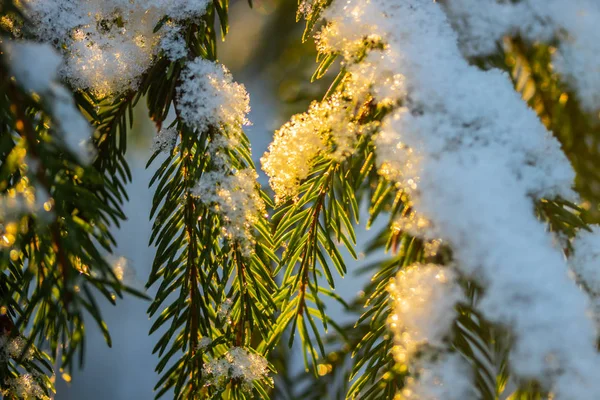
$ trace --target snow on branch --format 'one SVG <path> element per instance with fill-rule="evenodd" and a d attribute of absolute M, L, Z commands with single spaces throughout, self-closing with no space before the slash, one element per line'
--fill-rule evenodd
<path fill-rule="evenodd" d="M 391 102 L 389 96 L 395 94 L 396 109 L 384 118 L 376 143 L 376 152 L 383 174 L 396 182 L 411 198 L 415 212 L 429 222 L 423 236 L 442 239 L 452 247 L 457 272 L 476 281 L 485 290 L 478 306 L 486 320 L 512 328 L 515 339 L 510 358 L 512 371 L 519 379 L 539 381 L 559 399 L 597 399 L 600 395 L 600 386 L 595 375 L 600 369 L 600 360 L 595 347 L 596 333 L 593 322 L 588 316 L 589 300 L 572 279 L 561 251 L 553 246 L 552 236 L 534 214 L 534 199 L 560 197 L 574 199 L 571 189 L 574 173 L 558 143 L 514 90 L 508 76 L 497 70 L 484 71 L 468 64 L 458 46 L 458 39 L 439 3 L 428 0 L 336 0 L 324 14 L 329 23 L 318 36 L 321 50 L 343 54 L 348 64 L 360 63 L 351 69 L 355 76 L 366 70 L 375 101 Z M 383 42 L 382 50 L 372 50 L 364 57 L 355 56 L 359 45 L 375 36 Z M 389 81 L 400 86 L 391 94 Z"/>
<path fill-rule="evenodd" d="M 211 376 L 207 384 L 221 388 L 226 383 L 233 379 L 241 381 L 243 389 L 247 391 L 251 391 L 253 383 L 262 379 L 268 379 L 268 363 L 266 359 L 260 355 L 249 351 L 241 347 L 232 347 L 222 358 L 212 360 L 204 364 L 203 373 Z"/>
<path fill-rule="evenodd" d="M 591 112 L 600 110 L 600 43 L 598 39 L 600 35 L 600 2 L 593 0 L 523 0 L 519 1 L 479 0 L 445 0 L 443 3 L 451 22 L 458 32 L 461 48 L 467 56 L 489 55 L 497 51 L 497 43 L 505 36 L 519 35 L 530 42 L 542 42 L 550 44 L 557 42 L 557 48 L 553 55 L 553 67 L 565 80 L 577 94 L 584 108 Z"/>
<path fill-rule="evenodd" d="M 221 215 L 224 223 L 222 230 L 224 237 L 240 244 L 242 252 L 245 256 L 250 256 L 255 242 L 253 235 L 254 227 L 261 214 L 265 214 L 265 206 L 257 188 L 257 175 L 253 168 L 249 168 L 245 165 L 236 165 L 232 156 L 242 144 L 244 140 L 241 130 L 242 125 L 249 123 L 246 116 L 250 109 L 249 98 L 244 86 L 235 82 L 227 69 L 223 66 L 211 61 L 198 58 L 187 64 L 181 75 L 181 83 L 178 90 L 177 112 L 183 122 L 199 134 L 216 128 L 210 139 L 206 154 L 210 156 L 212 169 L 203 173 L 192 193 L 202 202 L 211 206 L 213 211 Z"/>
<path fill-rule="evenodd" d="M 213 205 L 213 210 L 221 214 L 225 223 L 222 230 L 225 237 L 241 244 L 244 256 L 250 256 L 254 245 L 253 233 L 255 225 L 258 221 L 261 214 L 265 214 L 265 206 L 256 188 L 258 175 L 252 168 L 246 168 L 231 174 L 229 170 L 222 170 L 204 172 L 193 193 L 204 203 Z"/>
<path fill-rule="evenodd" d="M 411 400 L 456 400 L 475 399 L 479 397 L 473 386 L 473 372 L 468 362 L 457 353 L 448 353 L 444 354 L 439 354 L 429 359 L 420 360 L 415 367 L 416 377 L 408 377 L 405 387 L 402 390 L 402 399 Z"/>
<path fill-rule="evenodd" d="M 178 89 L 178 98 L 177 107 L 180 118 L 190 127 L 199 132 L 207 130 L 210 126 L 236 128 L 249 123 L 245 115 L 250 111 L 249 98 L 244 86 L 235 82 L 227 69 L 223 66 L 211 61 L 198 58 L 187 63 L 181 75 L 181 83 Z"/>
<path fill-rule="evenodd" d="M 62 61 L 61 57 L 50 45 L 26 41 L 18 41 L 6 40 L 2 46 L 6 53 L 10 71 L 14 76 L 17 83 L 27 92 L 48 97 L 42 97 L 53 116 L 57 130 L 61 133 L 66 147 L 84 163 L 90 163 L 94 155 L 94 151 L 91 143 L 92 129 L 89 123 L 77 108 L 70 92 L 58 82 L 58 71 Z"/>
<path fill-rule="evenodd" d="M 65 62 L 60 73 L 77 89 L 90 89 L 100 97 L 136 88 L 142 75 L 150 65 L 155 54 L 164 46 L 167 54 L 171 57 L 181 57 L 180 43 L 172 36 L 178 32 L 176 26 L 170 29 L 168 23 L 166 29 L 153 32 L 162 17 L 168 16 L 173 21 L 190 18 L 198 18 L 205 13 L 209 0 L 78 0 L 74 1 L 54 0 L 24 0 L 26 13 L 34 25 L 34 33 L 39 40 L 53 44 L 64 52 Z"/>
<path fill-rule="evenodd" d="M 596 296 L 600 296 L 600 228 L 595 226 L 591 232 L 583 232 L 572 242 L 574 255 L 568 260 L 570 265 L 577 277 L 590 293 Z"/>
<path fill-rule="evenodd" d="M 275 133 L 274 139 L 267 152 L 261 160 L 264 170 L 270 178 L 270 183 L 275 193 L 277 202 L 281 202 L 294 197 L 297 193 L 301 182 L 307 177 L 310 172 L 313 160 L 321 154 L 332 159 L 342 160 L 352 151 L 354 140 L 365 128 L 352 120 L 352 104 L 339 95 L 335 95 L 321 102 L 313 102 L 307 112 L 295 116 Z"/>
<path fill-rule="evenodd" d="M 388 322 L 395 338 L 394 356 L 399 363 L 404 364 L 411 358 L 421 345 L 426 344 L 433 346 L 444 347 L 443 340 L 449 336 L 453 324 L 458 314 L 455 308 L 456 304 L 466 300 L 462 288 L 458 285 L 456 274 L 453 270 L 441 266 L 431 265 L 415 265 L 405 268 L 388 287 L 392 300 L 393 310 Z"/>

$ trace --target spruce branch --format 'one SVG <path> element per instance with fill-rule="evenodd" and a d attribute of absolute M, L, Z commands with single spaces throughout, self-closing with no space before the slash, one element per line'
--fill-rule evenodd
<path fill-rule="evenodd" d="M 109 346 L 112 340 L 96 299 L 99 294 L 112 303 L 126 291 L 142 297 L 144 295 L 124 285 L 103 255 L 110 252 L 115 242 L 109 231 L 109 226 L 125 218 L 119 206 L 121 201 L 118 191 L 109 183 L 100 166 L 87 163 L 87 149 L 79 153 L 67 139 L 73 133 L 84 136 L 85 132 L 74 132 L 72 122 L 59 119 L 68 112 L 70 118 L 80 118 L 78 128 L 84 131 L 87 125 L 67 92 L 56 82 L 48 82 L 49 88 L 41 88 L 35 93 L 28 89 L 30 83 L 21 79 L 21 71 L 11 70 L 13 49 L 29 44 L 14 38 L 12 32 L 3 25 L 0 40 L 0 86 L 2 90 L 0 101 L 1 127 L 0 176 L 2 240 L 0 255 L 1 278 L 3 289 L 1 295 L 3 327 L 1 381 L 3 395 L 8 398 L 16 396 L 45 399 L 54 391 L 53 364 L 59 366 L 67 378 L 75 363 L 75 355 L 79 356 L 78 365 L 83 366 L 86 324 L 91 316 L 102 332 Z M 28 24 L 18 7 L 9 0 L 3 0 L 0 6 L 0 15 L 24 26 Z M 91 111 L 87 117 L 97 117 Z"/>
<path fill-rule="evenodd" d="M 359 360 L 354 366 L 354 375 L 349 375 L 349 379 L 358 378 L 348 392 L 348 397 L 373 398 L 391 397 L 400 390 L 406 373 L 398 373 L 398 366 L 392 361 L 387 369 L 380 369 L 384 364 L 375 361 L 378 354 L 388 361 L 385 356 L 394 344 L 388 340 L 388 351 L 382 351 L 385 347 L 376 345 L 383 335 L 390 336 L 383 328 L 391 310 L 387 304 L 387 281 L 407 265 L 423 261 L 423 250 L 417 250 L 417 259 L 403 253 L 402 260 L 406 259 L 409 264 L 390 263 L 400 267 L 390 270 L 387 266 L 384 270 L 389 271 L 374 297 L 370 297 L 367 304 L 379 304 L 378 308 L 371 308 L 359 320 L 359 324 L 370 318 L 376 323 L 370 329 L 360 345 L 350 345 L 354 348 L 366 347 L 366 355 L 359 352 L 355 353 Z M 500 339 L 508 337 L 504 327 L 496 326 L 476 315 L 475 308 L 461 308 L 460 316 L 456 323 L 457 328 L 451 345 L 474 363 L 476 374 L 476 384 L 482 398 L 494 399 L 505 390 L 507 381 L 511 380 L 507 359 L 508 344 Z M 551 230 L 571 238 L 581 229 L 590 229 L 581 217 L 581 210 L 577 205 L 559 198 L 538 201 L 538 216 L 548 223 Z M 399 212 L 398 206 L 404 209 L 404 214 L 410 213 L 408 199 L 399 192 L 397 196 L 392 186 L 379 179 L 379 185 L 375 184 L 370 209 L 371 219 L 375 219 L 383 209 L 392 210 L 392 215 Z M 382 232 L 372 249 L 385 246 L 387 250 L 397 250 L 398 240 L 408 233 L 397 232 L 391 223 L 387 231 Z M 540 386 L 535 382 L 517 382 L 520 387 L 514 395 L 540 396 Z M 332 57 L 320 56 L 320 65 L 315 74 L 316 78 L 321 77 L 331 64 Z M 328 95 L 339 89 L 347 74 L 343 69 L 332 86 L 333 90 Z M 451 253 L 448 248 L 447 255 L 435 262 L 447 264 L 452 262 Z M 384 201 L 390 195 L 402 201 Z M 328 392 L 326 387 L 317 393 L 322 397 Z M 470 287 L 474 284 L 467 280 L 464 287 Z M 566 243 L 565 251 L 569 252 L 570 244 Z M 383 381 L 391 384 L 387 385 L 381 381 L 383 376 L 387 377 Z M 313 360 L 313 366 L 316 370 L 317 361 Z M 374 346 L 378 351 L 369 352 Z M 331 355 L 338 354 L 334 350 Z M 359 61 L 364 55 L 358 57 Z M 372 367 L 377 364 L 379 368 Z"/>
<path fill-rule="evenodd" d="M 173 389 L 175 399 L 219 397 L 237 399 L 258 395 L 265 397 L 271 384 L 264 352 L 257 354 L 258 343 L 267 337 L 275 309 L 272 297 L 275 288 L 270 265 L 277 258 L 273 252 L 269 225 L 263 212 L 254 219 L 254 226 L 237 227 L 234 214 L 239 208 L 248 207 L 253 202 L 270 201 L 254 184 L 236 183 L 230 188 L 226 186 L 240 177 L 250 180 L 254 166 L 251 160 L 249 142 L 241 129 L 241 120 L 213 122 L 214 114 L 207 117 L 210 121 L 198 128 L 189 118 L 197 109 L 186 105 L 183 93 L 194 85 L 206 85 L 207 76 L 193 75 L 190 68 L 216 68 L 216 41 L 215 18 L 219 18 L 223 36 L 227 31 L 227 1 L 213 1 L 201 21 L 184 21 L 183 27 L 188 54 L 186 58 L 175 61 L 160 57 L 150 75 L 155 77 L 147 88 L 149 111 L 157 126 L 161 127 L 171 106 L 175 110 L 176 120 L 166 129 L 176 133 L 177 143 L 172 147 L 151 181 L 156 187 L 151 216 L 155 220 L 151 241 L 158 249 L 147 286 L 160 283 L 155 300 L 148 311 L 151 316 L 157 314 L 165 301 L 176 295 L 154 323 L 151 333 L 160 329 L 164 331 L 154 350 L 161 357 L 156 371 L 162 374 L 156 386 L 157 399 Z M 230 206 L 231 196 L 247 196 L 241 201 L 250 203 Z M 204 180 L 208 182 L 210 194 L 196 189 Z M 158 75 L 166 67 L 169 72 L 166 80 Z M 157 151 L 147 165 L 159 158 Z M 247 368 L 247 372 L 240 375 L 239 368 Z M 210 103 L 192 107 L 209 107 Z M 253 196 L 248 190 L 257 192 Z"/>

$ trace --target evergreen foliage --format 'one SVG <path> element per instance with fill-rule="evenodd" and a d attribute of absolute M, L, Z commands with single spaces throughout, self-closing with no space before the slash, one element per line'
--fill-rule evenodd
<path fill-rule="evenodd" d="M 93 322 L 111 345 L 110 331 L 99 310 L 99 296 L 113 303 L 125 294 L 148 299 L 157 359 L 156 398 L 178 399 L 415 399 L 418 382 L 440 385 L 432 365 L 466 365 L 467 398 L 488 400 L 552 398 L 554 387 L 536 376 L 524 378 L 510 364 L 518 334 L 509 326 L 490 319 L 480 307 L 487 288 L 476 276 L 451 271 L 458 261 L 450 242 L 422 235 L 422 226 L 429 224 L 415 210 L 411 191 L 385 170 L 377 152 L 385 120 L 405 104 L 382 95 L 357 72 L 364 61 L 387 50 L 389 44 L 382 36 L 364 35 L 346 52 L 324 42 L 336 0 L 299 1 L 298 18 L 307 20 L 302 41 L 317 34 L 319 45 L 314 79 L 330 83 L 324 97 L 282 127 L 262 160 L 273 190 L 261 189 L 243 127 L 248 109 L 247 93 L 218 62 L 218 42 L 227 36 L 229 0 L 198 1 L 203 11 L 183 16 L 166 7 L 152 30 L 158 44 L 147 68 L 126 87 L 108 95 L 53 76 L 42 91 L 33 88 L 14 71 L 15 43 L 37 39 L 24 2 L 0 0 L 0 305 L 0 388 L 5 399 L 48 399 L 54 394 L 54 374 L 59 370 L 68 381 L 72 368 L 84 366 L 87 323 Z M 576 172 L 575 188 L 582 201 L 555 194 L 532 200 L 535 213 L 567 259 L 577 252 L 573 240 L 584 231 L 593 233 L 600 216 L 600 175 L 597 164 L 599 121 L 578 99 L 576 89 L 551 67 L 555 43 L 533 43 L 516 34 L 499 40 L 496 53 L 471 56 L 470 63 L 484 70 L 498 68 L 509 73 L 516 90 L 560 143 Z M 116 244 L 110 230 L 127 218 L 122 209 L 131 173 L 125 158 L 135 107 L 142 99 L 159 133 L 147 167 L 155 171 L 149 186 L 153 189 L 151 246 L 157 250 L 146 286 L 153 297 L 127 286 L 107 258 Z M 414 268 L 424 270 L 428 265 L 446 271 L 456 285 L 457 303 L 448 302 L 453 323 L 437 344 L 419 340 L 412 352 L 401 348 L 395 328 L 399 323 L 394 284 Z M 369 282 L 349 304 L 335 291 L 346 274 L 366 276 Z M 81 139 L 74 148 L 64 116 L 82 115 L 93 130 L 89 142 Z M 349 272 L 343 252 L 358 260 L 360 251 L 380 258 Z M 348 325 L 335 320 L 326 308 L 335 301 L 355 320 Z M 360 243 L 356 227 L 381 227 L 369 244 Z M 122 23 L 121 16 L 97 21 L 100 31 Z M 305 371 L 296 376 L 293 364 L 301 348 Z M 582 290 L 593 297 L 586 277 L 574 276 Z M 389 90 L 400 90 L 394 77 Z"/>
<path fill-rule="evenodd" d="M 62 100 L 49 95 L 41 97 L 30 91 L 8 71 L 7 56 L 5 52 L 0 55 L 1 96 L 0 101 L 2 132 L 1 164 L 2 216 L 2 330 L 4 343 L 25 340 L 20 351 L 3 358 L 2 373 L 0 377 L 3 392 L 8 390 L 7 398 L 16 398 L 11 389 L 26 384 L 39 398 L 45 398 L 54 391 L 52 379 L 53 365 L 58 365 L 67 375 L 74 363 L 83 366 L 86 322 L 91 317 L 103 332 L 109 346 L 111 341 L 109 332 L 98 307 L 96 297 L 101 295 L 113 303 L 127 291 L 139 296 L 144 295 L 124 286 L 103 255 L 116 244 L 108 228 L 119 224 L 125 217 L 120 208 L 124 193 L 117 170 L 124 180 L 128 175 L 120 148 L 115 144 L 117 129 L 102 118 L 118 118 L 124 133 L 124 117 L 105 112 L 98 114 L 85 92 L 79 93 L 81 103 L 99 125 L 98 150 L 108 156 L 89 166 L 68 147 L 60 130 L 61 124 L 51 104 Z M 27 22 L 19 9 L 10 1 L 3 1 L 0 6 L 1 17 L 10 17 L 26 26 Z M 12 34 L 3 26 L 2 39 L 6 40 Z"/>

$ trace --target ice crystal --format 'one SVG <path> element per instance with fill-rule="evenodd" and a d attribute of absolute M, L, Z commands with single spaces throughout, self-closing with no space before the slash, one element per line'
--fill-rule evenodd
<path fill-rule="evenodd" d="M 249 351 L 241 347 L 232 347 L 222 358 L 213 360 L 205 364 L 202 372 L 210 377 L 206 384 L 221 387 L 230 380 L 235 379 L 241 381 L 246 390 L 251 390 L 253 382 L 268 378 L 268 363 L 266 359 L 260 355 Z"/>
<path fill-rule="evenodd" d="M 50 397 L 47 396 L 35 378 L 30 374 L 23 374 L 17 377 L 7 379 L 6 383 L 9 388 L 2 393 L 6 396 L 16 396 L 16 398 L 24 400 L 50 400 Z"/>
<path fill-rule="evenodd" d="M 220 64 L 200 58 L 187 63 L 181 74 L 182 83 L 178 89 L 178 97 L 177 106 L 180 117 L 188 126 L 202 132 L 211 127 L 217 127 L 227 126 L 231 129 L 247 123 L 246 114 L 250 111 L 249 98 L 244 86 L 235 82 L 227 69 Z"/>
<path fill-rule="evenodd" d="M 202 337 L 199 341 L 197 347 L 198 350 L 203 350 L 210 346 L 212 343 L 212 339 L 211 339 L 208 337 Z"/>
<path fill-rule="evenodd" d="M 160 40 L 160 47 L 171 61 L 176 61 L 185 58 L 188 52 L 186 43 L 185 42 L 184 32 L 182 32 L 180 26 L 169 24 L 163 28 L 164 33 Z"/>
<path fill-rule="evenodd" d="M 416 212 L 412 211 L 408 213 L 399 217 L 393 222 L 391 227 L 392 231 L 399 233 L 407 233 L 413 236 L 423 238 L 428 238 L 430 234 L 431 226 L 431 222 L 425 218 L 419 215 Z"/>
<path fill-rule="evenodd" d="M 435 257 L 438 253 L 440 249 L 443 245 L 443 241 L 439 239 L 432 239 L 434 240 L 425 241 L 423 245 L 424 247 L 423 252 L 424 250 L 424 256 L 427 258 Z"/>
<path fill-rule="evenodd" d="M 176 145 L 178 138 L 178 131 L 176 127 L 170 127 L 168 128 L 164 128 L 159 131 L 155 137 L 152 147 L 152 151 L 155 152 L 159 151 L 162 152 L 171 152 Z"/>
<path fill-rule="evenodd" d="M 231 299 L 227 298 L 218 306 L 217 314 L 219 318 L 220 319 L 225 321 L 230 324 L 230 319 L 231 309 L 233 305 L 233 301 Z"/>
<path fill-rule="evenodd" d="M 34 356 L 33 348 L 32 350 L 31 346 L 24 355 L 23 353 L 27 345 L 27 340 L 22 337 L 18 336 L 13 338 L 5 336 L 0 336 L 0 360 L 6 361 L 10 358 L 15 359 L 19 359 L 22 355 L 25 360 L 32 360 Z"/>

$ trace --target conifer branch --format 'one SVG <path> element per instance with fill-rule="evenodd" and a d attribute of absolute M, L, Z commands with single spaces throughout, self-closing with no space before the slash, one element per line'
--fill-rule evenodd
<path fill-rule="evenodd" d="M 176 399 L 224 396 L 234 399 L 268 391 L 267 363 L 261 354 L 256 354 L 256 337 L 266 338 L 275 307 L 271 299 L 274 287 L 270 264 L 277 258 L 272 251 L 268 224 L 264 216 L 251 208 L 268 198 L 250 182 L 234 182 L 238 173 L 241 179 L 252 179 L 254 167 L 251 161 L 249 144 L 241 129 L 241 122 L 231 104 L 223 104 L 221 109 L 226 113 L 223 120 L 212 120 L 219 115 L 207 114 L 208 123 L 193 114 L 212 104 L 188 105 L 185 91 L 217 82 L 216 69 L 216 44 L 215 17 L 219 18 L 223 35 L 227 32 L 227 1 L 213 1 L 201 21 L 185 21 L 187 56 L 177 61 L 158 60 L 157 65 L 167 66 L 170 72 L 167 81 L 154 82 L 148 87 L 148 102 L 150 113 L 157 126 L 161 127 L 171 105 L 176 111 L 176 121 L 158 135 L 176 130 L 177 142 L 169 151 L 169 156 L 158 169 L 151 183 L 157 183 L 152 213 L 155 223 L 151 240 L 158 247 L 148 286 L 160 281 L 157 297 L 148 311 L 153 316 L 172 292 L 178 292 L 177 298 L 161 313 L 151 330 L 155 331 L 170 321 L 170 326 L 159 340 L 155 349 L 161 358 L 156 370 L 163 374 L 156 386 L 158 399 L 172 389 Z M 224 86 L 208 90 L 238 90 L 235 84 L 223 82 Z M 206 181 L 211 186 L 206 189 L 213 194 L 196 191 Z M 206 76 L 193 72 L 193 68 L 208 68 Z M 250 226 L 248 221 L 238 221 L 241 211 L 243 219 L 251 216 L 255 226 Z M 158 157 L 158 151 L 148 164 Z M 172 361 L 181 353 L 179 360 Z"/>
<path fill-rule="evenodd" d="M 111 223 L 117 223 L 125 217 L 119 207 L 121 198 L 98 167 L 90 165 L 89 147 L 77 147 L 73 137 L 85 138 L 89 128 L 70 96 L 54 79 L 53 59 L 46 60 L 51 64 L 39 79 L 45 86 L 38 84 L 34 92 L 22 71 L 14 68 L 19 56 L 34 46 L 47 54 L 51 50 L 42 46 L 17 41 L 3 24 L 0 40 L 0 86 L 3 94 L 0 98 L 0 113 L 2 117 L 0 158 L 2 206 L 0 221 L 3 227 L 0 264 L 4 272 L 1 276 L 3 288 L 1 295 L 3 317 L 10 327 L 1 338 L 2 365 L 0 377 L 3 395 L 25 398 L 47 399 L 54 390 L 52 364 L 59 366 L 67 379 L 75 363 L 74 356 L 79 355 L 79 367 L 84 363 L 85 324 L 90 316 L 95 321 L 110 347 L 111 339 L 95 297 L 94 289 L 112 303 L 126 291 L 142 297 L 144 295 L 124 285 L 105 258 L 103 252 L 110 252 L 115 242 L 108 230 Z M 10 0 L 0 2 L 0 15 L 26 27 L 29 22 Z M 112 156 L 105 151 L 104 161 Z M 36 346 L 47 350 L 48 354 L 38 350 Z"/>
<path fill-rule="evenodd" d="M 593 372 L 600 367 L 597 334 L 587 308 L 600 294 L 600 228 L 589 223 L 598 219 L 598 119 L 600 80 L 587 71 L 599 68 L 595 38 L 600 10 L 587 0 L 559 0 L 504 2 L 493 0 L 298 0 L 297 19 L 306 19 L 302 42 L 317 32 L 317 67 L 311 80 L 332 80 L 326 95 L 280 128 L 262 160 L 276 203 L 260 188 L 244 128 L 249 107 L 248 94 L 217 61 L 217 41 L 229 32 L 229 0 L 128 0 L 107 3 L 30 0 L 0 0 L 0 392 L 3 397 L 46 400 L 53 394 L 53 366 L 64 368 L 66 380 L 78 356 L 82 366 L 87 318 L 93 318 L 110 346 L 111 338 L 97 303 L 97 291 L 111 303 L 124 294 L 144 295 L 124 285 L 105 257 L 117 243 L 109 230 L 125 219 L 122 208 L 132 176 L 125 157 L 134 108 L 143 96 L 158 132 L 148 166 L 153 165 L 150 245 L 157 250 L 146 285 L 157 289 L 148 310 L 156 338 L 156 396 L 176 399 L 322 398 L 481 400 L 559 398 L 596 399 L 600 394 Z M 335 289 L 347 271 L 342 249 L 357 259 L 359 216 L 367 228 L 384 225 L 363 251 L 380 259 L 357 270 L 371 279 L 349 305 Z M 355 322 L 341 325 L 327 312 L 328 298 L 339 303 Z M 293 376 L 290 366 L 297 335 L 304 358 L 305 372 Z M 44 68 L 30 61 L 46 60 Z"/>
<path fill-rule="evenodd" d="M 474 309 L 463 308 L 457 321 L 457 329 L 454 334 L 453 346 L 466 357 L 472 359 L 476 367 L 477 385 L 481 398 L 494 399 L 505 389 L 507 381 L 511 379 L 506 359 L 507 343 L 500 344 L 498 338 L 506 338 L 509 334 L 502 328 L 484 320 L 481 316 L 473 317 Z M 349 390 L 347 396 L 354 398 L 389 398 L 400 390 L 406 373 L 398 373 L 398 367 L 392 362 L 388 371 L 372 367 L 378 364 L 374 361 L 367 363 L 370 358 L 389 353 L 379 346 L 376 353 L 368 350 L 387 332 L 378 328 L 384 325 L 390 312 L 387 302 L 386 282 L 404 267 L 422 261 L 423 253 L 421 249 L 419 257 L 413 258 L 404 254 L 401 258 L 409 261 L 405 264 L 401 262 L 398 269 L 392 270 L 379 288 L 378 308 L 367 311 L 359 320 L 359 322 L 371 317 L 374 322 L 365 338 L 366 342 L 356 345 L 352 344 L 348 347 L 359 349 L 366 345 L 366 355 L 360 355 L 354 367 L 354 378 L 361 374 Z M 538 215 L 547 222 L 553 231 L 572 237 L 580 230 L 590 230 L 580 216 L 581 208 L 568 201 L 557 198 L 550 200 L 541 200 L 538 204 Z M 411 210 L 405 206 L 408 199 L 392 204 L 377 200 L 378 193 L 385 194 L 386 190 L 377 188 L 373 195 L 370 212 L 373 219 L 379 214 L 382 204 L 388 204 L 387 209 L 398 211 L 397 205 L 405 204 L 404 210 Z M 387 248 L 396 248 L 398 234 L 394 233 L 391 223 L 386 234 L 378 240 L 381 246 L 385 243 Z M 534 382 L 522 382 L 521 387 L 516 393 L 535 395 L 539 392 L 539 386 Z M 323 60 L 316 74 L 319 78 L 332 62 L 325 57 L 319 57 Z M 451 252 L 447 256 L 435 262 L 445 264 L 452 263 Z M 318 2 L 313 2 L 306 8 L 313 12 L 309 7 L 314 6 L 317 13 L 320 13 Z M 318 397 L 330 392 L 325 384 Z M 391 387 L 381 383 L 381 378 L 385 375 Z M 491 357 L 498 357 L 498 364 L 490 363 Z M 370 297 L 371 308 L 376 297 Z M 472 282 L 466 281 L 466 286 L 473 286 Z M 341 87 L 334 84 L 334 92 Z M 312 366 L 316 368 L 317 361 L 315 359 Z M 389 340 L 388 351 L 393 345 Z M 371 387 L 368 382 L 377 382 Z M 339 354 L 335 349 L 331 354 Z M 344 369 L 343 363 L 337 367 Z M 367 365 L 366 370 L 360 369 Z M 400 232 L 400 237 L 406 233 Z M 564 249 L 569 252 L 569 248 Z"/>

